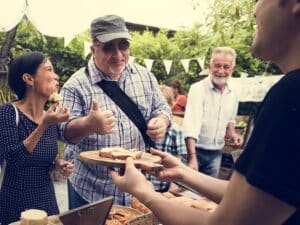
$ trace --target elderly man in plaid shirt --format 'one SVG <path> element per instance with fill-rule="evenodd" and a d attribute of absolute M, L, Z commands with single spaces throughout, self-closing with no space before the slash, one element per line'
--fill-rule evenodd
<path fill-rule="evenodd" d="M 122 147 L 126 149 L 136 148 L 142 151 L 147 151 L 144 138 L 146 132 L 153 142 L 163 138 L 170 124 L 171 110 L 161 95 L 158 83 L 154 75 L 139 65 L 128 63 L 129 57 L 130 35 L 122 18 L 114 15 L 96 18 L 91 25 L 92 49 L 92 57 L 85 68 L 78 70 L 64 85 L 61 91 L 63 98 L 62 105 L 70 110 L 71 114 L 75 119 L 61 125 L 61 129 L 66 139 L 75 145 L 65 145 L 65 158 L 73 162 L 75 166 L 74 172 L 71 174 L 68 185 L 69 201 L 69 208 L 75 208 L 87 203 L 96 201 L 108 196 L 115 196 L 115 204 L 128 205 L 131 200 L 131 195 L 116 187 L 108 172 L 108 168 L 104 166 L 84 163 L 78 159 L 80 152 L 100 149 L 106 147 Z M 112 85 L 118 86 L 136 105 L 147 125 L 144 136 L 133 122 L 121 108 L 112 100 L 111 95 L 105 93 L 99 83 L 103 81 Z M 83 141 L 78 141 L 84 137 Z"/>

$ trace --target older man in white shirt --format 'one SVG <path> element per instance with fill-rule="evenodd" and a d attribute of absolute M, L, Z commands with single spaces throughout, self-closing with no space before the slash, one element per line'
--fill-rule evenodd
<path fill-rule="evenodd" d="M 227 82 L 234 70 L 236 58 L 236 53 L 231 47 L 217 47 L 212 53 L 209 68 L 210 75 L 203 80 L 192 85 L 189 91 L 187 104 L 183 124 L 183 128 L 189 157 L 188 162 L 189 166 L 199 171 L 214 177 L 218 176 L 222 155 L 221 151 L 225 144 L 224 137 L 227 129 L 230 137 L 235 145 L 242 145 L 243 141 L 240 135 L 235 132 L 235 118 L 237 114 L 238 106 L 238 100 L 236 95 Z"/>

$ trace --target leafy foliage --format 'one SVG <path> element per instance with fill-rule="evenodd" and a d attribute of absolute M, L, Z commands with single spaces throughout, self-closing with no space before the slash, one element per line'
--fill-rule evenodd
<path fill-rule="evenodd" d="M 136 61 L 143 64 L 143 59 L 151 59 L 155 60 L 152 69 L 152 71 L 156 76 L 160 83 L 167 83 L 171 80 L 176 79 L 184 80 L 183 83 L 188 84 L 193 83 L 198 77 L 197 75 L 201 69 L 197 63 L 193 62 L 190 63 L 190 70 L 188 76 L 186 74 L 180 60 L 190 58 L 195 58 L 199 57 L 201 51 L 197 47 L 199 44 L 201 37 L 198 32 L 197 27 L 191 31 L 185 31 L 177 32 L 174 37 L 169 38 L 166 30 L 161 30 L 156 34 L 152 34 L 149 30 L 141 34 L 137 33 L 133 33 L 133 40 L 131 46 L 131 54 L 137 58 Z M 172 60 L 173 62 L 169 76 L 167 73 L 162 60 Z"/>
<path fill-rule="evenodd" d="M 0 89 L 0 104 L 2 104 L 7 102 L 11 102 L 15 97 L 15 96 L 8 87 L 9 86 L 5 85 Z"/>
<path fill-rule="evenodd" d="M 253 14 L 253 12 L 255 1 L 251 0 L 233 0 L 227 1 L 219 0 L 215 0 L 212 6 L 209 8 L 205 23 L 207 31 L 205 36 L 206 40 L 203 42 L 209 43 L 210 52 L 213 47 L 229 45 L 237 51 L 237 64 L 235 76 L 238 76 L 238 73 L 245 71 L 251 76 L 266 73 L 280 74 L 281 72 L 276 66 L 262 61 L 253 57 L 251 53 L 252 36 L 254 31 L 255 25 Z"/>

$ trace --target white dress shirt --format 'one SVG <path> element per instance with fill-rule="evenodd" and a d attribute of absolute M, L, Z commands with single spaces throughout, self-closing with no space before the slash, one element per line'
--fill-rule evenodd
<path fill-rule="evenodd" d="M 184 138 L 191 137 L 197 140 L 196 147 L 203 148 L 209 150 L 218 150 L 222 149 L 225 143 L 224 138 L 228 123 L 235 123 L 238 107 L 238 100 L 236 95 L 230 87 L 227 84 L 223 93 L 216 89 L 213 85 L 209 76 L 191 86 L 188 95 L 188 99 L 183 124 Z"/>

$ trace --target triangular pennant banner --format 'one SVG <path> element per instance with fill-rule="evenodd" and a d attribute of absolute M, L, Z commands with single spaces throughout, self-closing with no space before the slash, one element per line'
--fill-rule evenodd
<path fill-rule="evenodd" d="M 133 64 L 135 59 L 135 57 L 131 56 L 130 55 L 128 63 L 131 64 Z"/>
<path fill-rule="evenodd" d="M 84 55 L 85 57 L 91 52 L 90 47 L 91 46 L 91 42 L 88 42 L 84 41 Z"/>
<path fill-rule="evenodd" d="M 189 68 L 189 64 L 191 59 L 182 59 L 181 62 L 184 68 L 186 73 L 188 73 Z"/>
<path fill-rule="evenodd" d="M 202 58 L 197 58 L 197 60 L 202 70 L 204 70 L 204 68 L 205 64 L 204 66 L 205 61 L 205 57 L 200 57 Z"/>
<path fill-rule="evenodd" d="M 167 74 L 169 74 L 172 64 L 172 60 L 163 60 L 164 65 L 166 69 Z"/>
<path fill-rule="evenodd" d="M 147 68 L 147 69 L 151 71 L 154 60 L 152 59 L 144 59 L 145 64 Z"/>
<path fill-rule="evenodd" d="M 74 35 L 67 35 L 65 36 L 64 37 L 64 47 L 67 47 L 73 39 L 74 37 Z"/>

